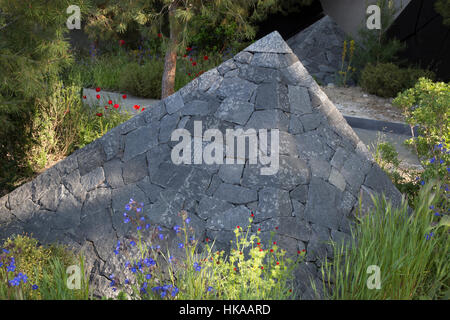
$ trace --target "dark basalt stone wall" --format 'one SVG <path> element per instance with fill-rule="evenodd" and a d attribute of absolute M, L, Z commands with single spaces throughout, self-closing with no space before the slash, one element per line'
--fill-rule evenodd
<path fill-rule="evenodd" d="M 388 31 L 388 35 L 406 43 L 406 50 L 399 55 L 403 59 L 407 59 L 408 62 L 419 65 L 423 68 L 429 68 L 437 74 L 439 80 L 446 81 L 450 81 L 450 28 L 442 24 L 442 16 L 436 12 L 434 8 L 436 0 L 413 0 L 400 15 Z"/>

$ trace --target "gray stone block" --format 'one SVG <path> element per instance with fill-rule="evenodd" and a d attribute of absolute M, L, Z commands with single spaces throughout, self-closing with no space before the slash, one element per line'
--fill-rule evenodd
<path fill-rule="evenodd" d="M 291 49 L 286 43 L 278 32 L 275 31 L 260 39 L 245 49 L 243 51 L 252 52 L 275 53 L 292 53 Z"/>
<path fill-rule="evenodd" d="M 257 192 L 248 188 L 243 187 L 226 183 L 222 183 L 217 189 L 215 193 L 214 192 L 214 197 L 227 201 L 234 204 L 243 204 L 248 203 L 254 201 L 258 199 Z"/>
<path fill-rule="evenodd" d="M 126 162 L 135 157 L 146 152 L 158 144 L 158 137 L 159 127 L 155 125 L 149 125 L 147 126 L 143 126 L 138 129 L 133 131 L 129 133 L 125 136 L 125 149 L 122 161 Z"/>
<path fill-rule="evenodd" d="M 306 218 L 309 221 L 324 227 L 337 229 L 339 225 L 341 217 L 338 208 L 337 209 L 342 197 L 339 190 L 330 184 L 321 179 L 313 177 L 309 187 L 308 198 L 305 210 Z"/>
<path fill-rule="evenodd" d="M 203 196 L 200 201 L 199 204 L 197 213 L 199 217 L 205 220 L 209 219 L 212 215 L 220 215 L 230 209 L 234 207 L 232 204 L 224 200 L 213 197 Z"/>
<path fill-rule="evenodd" d="M 224 99 L 228 97 L 233 97 L 245 101 L 249 101 L 253 93 L 256 89 L 257 85 L 246 80 L 238 77 L 232 77 L 230 78 L 225 78 L 222 82 L 220 86 L 217 90 L 217 94 L 219 98 Z"/>
<path fill-rule="evenodd" d="M 262 188 L 258 193 L 258 207 L 257 214 L 254 221 L 259 221 L 271 218 L 280 217 L 292 217 L 292 206 L 289 195 L 287 191 L 270 187 Z"/>
<path fill-rule="evenodd" d="M 288 94 L 290 106 L 290 112 L 299 116 L 312 113 L 312 109 L 310 97 L 307 89 L 303 87 L 289 85 L 288 88 Z"/>
<path fill-rule="evenodd" d="M 233 122 L 244 126 L 247 122 L 250 116 L 254 110 L 254 105 L 248 102 L 241 100 L 237 99 L 230 97 L 232 98 L 227 98 L 223 100 L 223 101 L 217 110 L 215 114 L 216 117 L 223 120 Z"/>
<path fill-rule="evenodd" d="M 94 189 L 100 185 L 105 181 L 105 177 L 103 168 L 102 167 L 98 167 L 87 174 L 83 176 L 80 177 L 80 184 L 85 187 L 83 188 L 87 191 L 90 191 Z"/>
<path fill-rule="evenodd" d="M 123 172 L 122 174 L 124 183 L 127 184 L 136 182 L 142 179 L 148 175 L 148 169 L 146 156 L 145 154 L 141 154 L 128 161 L 123 164 Z"/>
<path fill-rule="evenodd" d="M 178 92 L 177 92 L 173 94 L 164 99 L 166 110 L 169 114 L 172 114 L 178 111 L 184 107 L 184 104 L 183 99 L 180 93 Z"/>

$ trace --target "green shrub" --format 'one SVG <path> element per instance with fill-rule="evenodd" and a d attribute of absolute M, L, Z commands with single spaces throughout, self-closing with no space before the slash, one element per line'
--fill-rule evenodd
<path fill-rule="evenodd" d="M 322 269 L 325 290 L 331 299 L 361 299 L 365 300 L 412 299 L 448 299 L 450 273 L 448 261 L 450 247 L 448 215 L 440 219 L 434 214 L 433 206 L 438 203 L 440 187 L 431 183 L 421 189 L 416 200 L 415 209 L 412 215 L 408 215 L 406 202 L 399 208 L 392 208 L 390 203 L 386 201 L 385 197 L 374 199 L 374 209 L 365 215 L 357 217 L 358 221 L 353 232 L 354 239 L 346 244 L 342 243 L 332 243 L 334 250 L 334 258 L 331 263 L 325 259 Z M 367 284 L 371 275 L 367 270 L 370 265 L 378 266 L 380 270 L 380 289 L 369 289 Z"/>
<path fill-rule="evenodd" d="M 127 64 L 122 70 L 119 77 L 120 78 L 119 83 L 120 90 L 128 92 L 139 97 L 151 98 L 156 99 L 160 99 L 161 95 L 161 81 L 164 68 L 163 60 L 151 59 L 141 66 L 136 62 Z"/>
<path fill-rule="evenodd" d="M 362 72 L 360 82 L 362 88 L 369 93 L 384 97 L 395 97 L 398 93 L 414 86 L 417 80 L 422 77 L 434 78 L 434 74 L 430 71 L 411 68 L 403 69 L 392 63 L 380 63 L 375 65 L 369 63 Z"/>
<path fill-rule="evenodd" d="M 435 4 L 435 9 L 443 18 L 443 24 L 447 26 L 450 26 L 450 0 L 437 0 Z"/>
<path fill-rule="evenodd" d="M 424 181 L 435 178 L 439 178 L 448 184 L 448 176 L 450 165 L 449 147 L 450 143 L 450 124 L 449 120 L 450 112 L 450 84 L 439 82 L 434 82 L 425 78 L 421 78 L 414 87 L 407 90 L 401 93 L 394 99 L 393 104 L 401 108 L 407 122 L 411 127 L 415 126 L 419 126 L 419 136 L 410 139 L 406 142 L 414 148 L 425 169 L 422 177 Z"/>
<path fill-rule="evenodd" d="M 68 266 L 76 264 L 80 266 L 83 275 L 83 257 L 76 255 L 66 247 L 59 245 L 44 246 L 39 244 L 37 240 L 31 237 L 23 235 L 18 235 L 8 238 L 3 244 L 2 250 L 0 253 L 0 299 L 87 299 L 89 290 L 88 286 L 88 282 L 82 279 L 82 290 L 69 290 L 66 285 L 67 281 L 66 269 Z M 18 285 L 14 285 L 8 282 L 18 277 L 22 277 Z M 7 269 L 13 265 L 14 269 Z M 32 289 L 35 284 L 38 288 Z"/>

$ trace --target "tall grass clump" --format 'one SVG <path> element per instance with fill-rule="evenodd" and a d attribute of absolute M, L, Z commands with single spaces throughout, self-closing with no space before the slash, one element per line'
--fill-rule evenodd
<path fill-rule="evenodd" d="M 342 243 L 332 243 L 334 250 L 334 258 L 332 262 L 325 261 L 321 271 L 325 276 L 324 287 L 331 299 L 350 299 L 375 300 L 396 299 L 400 300 L 421 299 L 449 299 L 449 253 L 448 228 L 449 224 L 448 215 L 443 216 L 434 214 L 434 206 L 442 199 L 439 195 L 441 189 L 439 185 L 429 183 L 422 188 L 415 200 L 414 212 L 409 216 L 407 204 L 403 202 L 400 208 L 393 208 L 384 196 L 380 198 L 373 198 L 374 206 L 373 210 L 365 215 L 357 217 L 358 221 L 353 231 L 353 239 L 346 244 Z M 367 283 L 369 279 L 368 267 L 372 265 L 379 266 L 381 274 L 381 285 L 379 289 L 369 289 Z"/>

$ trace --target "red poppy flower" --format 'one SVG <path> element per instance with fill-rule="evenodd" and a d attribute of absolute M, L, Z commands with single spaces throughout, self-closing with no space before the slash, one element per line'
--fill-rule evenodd
<path fill-rule="evenodd" d="M 209 242 L 209 238 L 206 238 L 205 241 L 208 242 Z"/>
<path fill-rule="evenodd" d="M 112 100 L 109 100 L 108 103 L 109 104 L 111 105 L 112 104 Z"/>
<path fill-rule="evenodd" d="M 120 108 L 119 107 L 119 104 L 114 104 L 113 108 L 114 107 L 116 109 Z"/>
<path fill-rule="evenodd" d="M 191 73 L 188 73 L 188 76 L 191 76 Z"/>
<path fill-rule="evenodd" d="M 84 94 L 83 99 L 86 99 L 86 96 Z"/>
<path fill-rule="evenodd" d="M 255 214 L 251 213 L 251 217 L 254 217 L 254 215 Z"/>
<path fill-rule="evenodd" d="M 237 229 L 241 228 L 239 227 L 241 226 L 237 226 Z"/>
<path fill-rule="evenodd" d="M 96 90 L 96 92 L 100 92 L 101 90 L 101 88 L 97 87 Z"/>
<path fill-rule="evenodd" d="M 106 106 L 104 106 L 105 110 L 107 110 L 109 108 Z"/>
<path fill-rule="evenodd" d="M 265 269 L 263 268 L 265 267 L 261 266 L 261 270 Z"/>
<path fill-rule="evenodd" d="M 188 50 L 188 52 L 192 50 L 192 48 L 191 47 L 187 47 L 186 50 L 187 52 Z"/>
<path fill-rule="evenodd" d="M 125 44 L 125 41 L 121 39 L 120 41 L 119 39 L 119 45 L 121 46 Z"/>
<path fill-rule="evenodd" d="M 98 94 L 96 96 L 97 99 L 100 99 L 101 96 Z"/>
<path fill-rule="evenodd" d="M 134 109 L 137 110 L 141 107 L 138 105 L 134 105 Z"/>
<path fill-rule="evenodd" d="M 270 252 L 274 252 L 274 250 L 272 249 L 270 249 Z"/>
<path fill-rule="evenodd" d="M 273 242 L 274 245 L 276 245 L 276 242 Z"/>
<path fill-rule="evenodd" d="M 127 95 L 125 94 L 121 97 L 124 99 L 128 98 L 127 97 Z"/>
<path fill-rule="evenodd" d="M 259 233 L 261 230 L 261 228 L 258 228 Z"/>
<path fill-rule="evenodd" d="M 157 36 L 160 38 L 162 37 L 162 34 L 160 33 L 159 32 Z"/>
<path fill-rule="evenodd" d="M 187 56 L 187 54 L 184 54 L 183 57 L 186 58 Z"/>
<path fill-rule="evenodd" d="M 204 60 L 208 60 L 208 56 L 204 56 Z"/>
<path fill-rule="evenodd" d="M 193 61 L 193 58 L 190 58 L 190 61 Z"/>
<path fill-rule="evenodd" d="M 279 262 L 277 260 L 276 264 L 279 265 Z"/>
<path fill-rule="evenodd" d="M 145 108 L 144 106 L 141 110 L 141 112 L 145 110 Z"/>
<path fill-rule="evenodd" d="M 193 62 L 192 65 L 195 66 L 198 64 L 195 62 Z"/>
<path fill-rule="evenodd" d="M 278 230 L 278 227 L 275 227 L 276 230 Z"/>
<path fill-rule="evenodd" d="M 102 117 L 104 115 L 101 113 L 97 113 L 95 114 L 99 117 Z"/>

